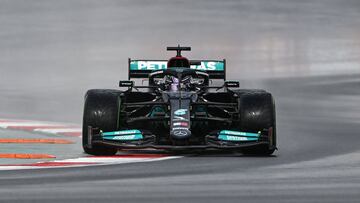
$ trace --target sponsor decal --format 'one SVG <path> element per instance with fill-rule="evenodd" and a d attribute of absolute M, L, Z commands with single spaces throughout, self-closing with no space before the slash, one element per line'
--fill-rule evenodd
<path fill-rule="evenodd" d="M 108 136 L 117 135 L 121 135 L 136 134 L 140 134 L 142 133 L 138 130 L 122 130 L 122 131 L 106 132 L 103 133 L 103 136 Z"/>
<path fill-rule="evenodd" d="M 103 139 L 112 140 L 128 140 L 126 141 L 134 140 L 138 140 L 143 139 L 143 137 L 140 130 L 121 130 L 123 131 L 106 132 L 102 133 Z"/>
<path fill-rule="evenodd" d="M 187 114 L 188 110 L 186 109 L 177 109 L 179 110 L 175 110 L 174 113 L 174 117 L 173 121 L 187 121 L 187 119 L 182 116 L 185 116 Z"/>
<path fill-rule="evenodd" d="M 259 137 L 261 133 L 260 131 L 257 133 L 251 133 L 247 132 L 235 131 L 225 130 L 221 130 L 219 134 L 232 135 L 238 136 L 249 137 Z"/>
<path fill-rule="evenodd" d="M 131 61 L 130 64 L 130 70 L 162 70 L 167 69 L 167 61 L 147 61 L 143 60 L 145 61 Z M 191 65 L 190 68 L 193 69 L 205 71 L 224 71 L 224 63 L 221 61 L 201 61 L 201 64 L 199 65 Z"/>
<path fill-rule="evenodd" d="M 218 138 L 219 140 L 230 141 L 257 141 L 261 133 L 260 131 L 257 133 L 243 132 L 237 131 L 223 130 L 221 131 L 220 132 Z"/>
<path fill-rule="evenodd" d="M 175 130 L 188 130 L 188 128 L 182 127 L 175 127 L 171 129 Z"/>
<path fill-rule="evenodd" d="M 193 69 L 207 71 L 223 71 L 224 69 L 224 63 L 222 62 L 201 62 L 201 65 L 191 65 L 190 68 Z"/>
<path fill-rule="evenodd" d="M 177 121 L 185 121 L 187 120 L 183 117 L 179 116 L 174 116 L 174 119 L 172 120 Z"/>
<path fill-rule="evenodd" d="M 138 140 L 143 138 L 141 134 L 133 134 L 131 135 L 125 135 L 119 136 L 115 136 L 110 139 L 114 140 Z"/>
<path fill-rule="evenodd" d="M 173 126 L 179 126 L 184 127 L 188 127 L 188 123 L 186 122 L 177 122 L 173 123 Z"/>
<path fill-rule="evenodd" d="M 220 140 L 231 141 L 256 141 L 257 139 L 257 138 L 241 137 L 237 136 L 225 135 L 221 135 L 218 137 Z"/>
<path fill-rule="evenodd" d="M 167 69 L 167 61 L 132 61 L 130 64 L 130 70 L 162 70 Z"/>
<path fill-rule="evenodd" d="M 187 113 L 187 109 L 179 109 L 175 111 L 174 110 L 174 114 L 180 116 L 181 115 L 185 115 Z"/>

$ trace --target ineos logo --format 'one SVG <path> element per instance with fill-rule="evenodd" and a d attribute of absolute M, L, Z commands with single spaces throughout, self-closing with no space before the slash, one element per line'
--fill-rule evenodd
<path fill-rule="evenodd" d="M 175 131 L 172 133 L 176 136 L 186 136 L 188 133 L 185 131 Z"/>
<path fill-rule="evenodd" d="M 174 114 L 178 116 L 183 115 L 185 115 L 187 113 L 187 109 L 179 109 L 175 111 L 174 110 Z"/>

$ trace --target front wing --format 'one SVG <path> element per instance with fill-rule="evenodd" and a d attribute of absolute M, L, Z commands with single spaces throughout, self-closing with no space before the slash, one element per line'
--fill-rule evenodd
<path fill-rule="evenodd" d="M 141 131 L 144 138 L 137 140 L 110 140 L 104 139 L 102 132 L 98 128 L 94 128 L 90 126 L 88 128 L 88 133 L 87 137 L 88 141 L 88 147 L 90 148 L 94 145 L 101 145 L 119 148 L 120 149 L 144 149 L 149 148 L 167 150 L 203 150 L 207 149 L 230 150 L 240 150 L 240 149 L 266 145 L 269 146 L 269 149 L 276 148 L 272 143 L 273 137 L 273 128 L 265 129 L 260 132 L 257 141 L 232 141 L 220 140 L 218 135 L 220 131 L 211 133 L 210 135 L 205 136 L 205 143 L 197 145 L 184 145 L 184 146 L 156 144 L 156 136 L 147 131 Z"/>

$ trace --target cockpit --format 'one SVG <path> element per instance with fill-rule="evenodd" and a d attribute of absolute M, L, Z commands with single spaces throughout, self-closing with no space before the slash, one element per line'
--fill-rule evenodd
<path fill-rule="evenodd" d="M 169 59 L 167 63 L 167 69 L 159 71 L 152 72 L 149 76 L 149 84 L 154 86 L 158 86 L 162 91 L 192 91 L 201 90 L 201 88 L 207 85 L 209 81 L 209 77 L 207 73 L 195 70 L 190 68 L 190 61 L 185 57 L 181 56 L 181 51 L 190 51 L 190 47 L 183 47 L 177 46 L 179 47 L 168 47 L 168 50 L 173 51 L 177 51 L 177 55 Z"/>
<path fill-rule="evenodd" d="M 163 91 L 195 91 L 200 90 L 204 87 L 208 85 L 209 81 L 208 74 L 203 72 L 197 71 L 193 69 L 185 69 L 182 67 L 176 67 L 172 68 L 165 70 L 154 72 L 150 75 L 149 80 L 150 84 L 157 86 Z"/>

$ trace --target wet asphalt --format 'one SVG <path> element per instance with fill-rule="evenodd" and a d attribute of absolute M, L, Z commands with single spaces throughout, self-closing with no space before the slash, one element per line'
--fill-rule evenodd
<path fill-rule="evenodd" d="M 74 168 L 4 171 L 0 171 L 0 200 L 6 202 L 100 202 L 316 202 L 358 202 L 360 198 L 360 154 L 359 150 L 360 96 L 360 2 L 356 0 L 343 0 L 286 1 L 282 0 L 204 1 L 82 1 L 12 1 L 0 0 L 0 117 L 81 123 L 83 99 L 84 92 L 90 88 L 115 88 L 118 80 L 127 78 L 127 58 L 166 59 L 172 55 L 164 50 L 167 45 L 190 45 L 194 50 L 186 56 L 197 59 L 227 59 L 228 79 L 239 79 L 243 88 L 261 88 L 272 92 L 276 100 L 279 150 L 271 157 L 248 157 L 235 153 L 203 153 L 187 155 L 183 158 L 156 162 Z M 63 153 L 73 153 L 69 150 Z"/>

